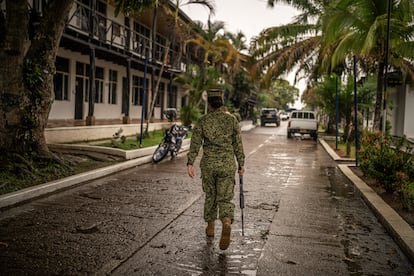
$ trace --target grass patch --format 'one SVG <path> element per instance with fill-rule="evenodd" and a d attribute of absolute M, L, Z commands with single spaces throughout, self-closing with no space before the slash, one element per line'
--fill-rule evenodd
<path fill-rule="evenodd" d="M 125 139 L 114 139 L 110 142 L 106 142 L 101 144 L 97 144 L 97 146 L 109 147 L 114 148 L 118 148 L 124 150 L 132 150 L 159 145 L 164 137 L 166 129 L 162 129 L 149 132 L 147 136 L 142 136 L 142 143 L 140 147 L 140 135 L 138 134 L 135 136 L 126 137 Z M 191 137 L 191 132 L 188 132 L 186 139 Z"/>
<path fill-rule="evenodd" d="M 0 157 L 0 164 L 2 165 L 2 169 L 0 173 L 0 195 L 16 191 L 29 187 L 66 177 L 83 172 L 113 164 L 115 162 L 92 160 L 86 157 L 71 161 L 66 160 L 65 155 L 61 156 L 62 161 L 67 161 L 66 166 L 54 161 L 36 160 L 27 159 L 23 162 L 10 156 L 4 156 Z"/>
<path fill-rule="evenodd" d="M 336 149 L 336 141 L 334 140 L 325 140 L 325 141 L 340 157 L 347 158 L 356 158 L 355 150 L 355 146 L 354 143 L 351 143 L 351 148 L 350 155 L 347 155 L 346 151 L 346 147 L 347 147 L 346 143 L 339 141 L 338 144 L 338 149 Z"/>
<path fill-rule="evenodd" d="M 131 150 L 158 145 L 162 140 L 164 136 L 165 132 L 165 129 L 159 129 L 161 130 L 157 130 L 149 132 L 147 136 L 143 135 L 142 138 L 142 143 L 140 147 L 140 135 L 138 134 L 134 136 L 127 137 L 124 139 L 113 139 L 113 140 L 109 142 L 105 142 L 101 144 L 97 144 L 97 146 L 109 147 L 122 149 L 125 150 Z"/>
<path fill-rule="evenodd" d="M 23 189 L 29 187 L 66 177 L 99 168 L 109 166 L 124 160 L 103 159 L 98 156 L 88 156 L 80 154 L 58 154 L 60 159 L 65 165 L 48 160 L 34 160 L 21 158 L 17 158 L 12 156 L 0 155 L 0 186 L 0 195 Z M 102 142 L 99 146 L 118 148 L 125 150 L 130 150 L 154 146 L 158 145 L 162 140 L 165 134 L 165 129 L 151 131 L 147 137 L 142 136 L 142 147 L 140 147 L 139 139 L 139 135 L 128 137 L 124 139 L 119 138 L 115 139 L 113 143 L 109 142 Z M 191 132 L 188 131 L 187 138 L 191 138 Z"/>

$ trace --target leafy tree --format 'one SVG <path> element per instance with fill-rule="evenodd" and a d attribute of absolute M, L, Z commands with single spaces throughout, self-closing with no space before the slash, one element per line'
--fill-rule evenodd
<path fill-rule="evenodd" d="M 307 76 L 311 79 L 316 79 L 319 74 L 319 64 L 322 57 L 320 22 L 320 15 L 325 13 L 326 5 L 326 1 L 318 0 L 314 1 L 306 0 L 300 0 L 296 1 L 292 0 L 275 0 L 267 2 L 271 7 L 276 3 L 285 3 L 293 6 L 301 12 L 291 23 L 281 26 L 270 27 L 264 30 L 256 37 L 254 37 L 250 46 L 250 53 L 257 61 L 255 65 L 251 68 L 253 74 L 261 77 L 263 87 L 269 87 L 273 80 L 288 72 L 296 70 L 296 78 Z"/>
<path fill-rule="evenodd" d="M 269 88 L 262 89 L 259 96 L 259 105 L 263 107 L 272 107 L 277 108 L 281 110 L 285 110 L 288 109 L 289 105 L 294 103 L 296 99 L 299 95 L 299 90 L 293 86 L 291 86 L 289 82 L 285 80 L 281 79 L 277 79 L 273 81 Z"/>
<path fill-rule="evenodd" d="M 263 31 L 254 41 L 252 52 L 258 61 L 252 72 L 259 73 L 264 72 L 262 79 L 264 83 L 270 83 L 273 78 L 294 69 L 297 76 L 301 75 L 308 77 L 308 89 L 305 93 L 304 98 L 311 96 L 313 81 L 317 80 L 320 76 L 334 72 L 341 74 L 353 56 L 357 57 L 359 67 L 367 74 L 376 73 L 377 77 L 377 93 L 375 103 L 375 114 L 374 125 L 377 130 L 381 122 L 382 95 L 384 88 L 384 71 L 389 69 L 400 70 L 407 76 L 414 76 L 413 64 L 414 50 L 412 37 L 414 29 L 412 25 L 414 13 L 412 0 L 392 1 L 390 27 L 389 60 L 386 55 L 387 27 L 387 1 L 363 0 L 344 0 L 334 1 L 312 0 L 268 0 L 268 4 L 273 7 L 275 3 L 283 3 L 290 4 L 301 12 L 292 23 L 282 26 L 270 28 Z M 387 64 L 393 66 L 388 68 Z"/>
<path fill-rule="evenodd" d="M 377 89 L 375 106 L 374 125 L 375 130 L 380 128 L 382 106 L 384 86 L 385 82 L 384 77 L 384 73 L 389 63 L 395 69 L 403 70 L 404 74 L 414 78 L 414 67 L 412 63 L 414 56 L 414 43 L 413 39 L 414 33 L 414 29 L 412 23 L 414 19 L 414 2 L 411 0 L 391 1 L 390 35 L 389 48 L 389 55 L 387 55 L 387 18 L 388 8 L 387 1 L 361 0 L 340 0 L 332 3 L 328 12 L 323 15 L 323 25 L 322 29 L 324 36 L 324 44 L 333 48 L 331 63 L 329 66 L 334 67 L 354 55 L 358 57 L 367 74 L 374 73 L 377 75 Z"/>
<path fill-rule="evenodd" d="M 188 101 L 186 106 L 182 107 L 181 118 L 185 125 L 189 125 L 197 120 L 203 109 L 205 110 L 206 107 L 202 97 L 202 93 L 212 88 L 216 88 L 221 85 L 219 84 L 221 75 L 217 69 L 213 66 L 207 66 L 202 70 L 197 64 L 193 64 L 189 66 L 187 71 L 178 75 L 175 80 L 183 85 Z"/>
<path fill-rule="evenodd" d="M 246 38 L 243 32 L 240 31 L 236 33 L 235 34 L 230 32 L 225 32 L 223 36 L 224 39 L 228 39 L 230 41 L 234 48 L 241 52 L 241 51 L 248 50 L 248 48 L 246 44 Z"/>
<path fill-rule="evenodd" d="M 29 158 L 42 158 L 53 159 L 57 158 L 49 150 L 44 136 L 44 132 L 53 100 L 53 76 L 55 72 L 55 60 L 61 36 L 64 30 L 66 19 L 73 4 L 73 0 L 64 1 L 50 0 L 43 8 L 42 15 L 34 10 L 30 13 L 27 0 L 5 0 L 5 10 L 0 11 L 0 128 L 0 153 L 11 153 Z"/>
<path fill-rule="evenodd" d="M 229 93 L 229 100 L 227 105 L 231 112 L 235 112 L 240 114 L 241 118 L 251 118 L 253 110 L 248 107 L 250 107 L 248 103 L 252 96 L 252 92 L 254 89 L 253 81 L 246 71 L 242 70 L 238 70 L 231 81 L 232 83 L 232 88 Z"/>
<path fill-rule="evenodd" d="M 210 13 L 214 13 L 214 2 L 207 0 L 177 0 L 173 1 L 173 8 L 171 10 L 170 1 L 164 0 L 155 0 L 151 1 L 139 0 L 114 0 L 117 4 L 117 8 L 116 12 L 133 13 L 137 14 L 151 7 L 154 10 L 152 28 L 152 45 L 154 45 L 156 30 L 156 25 L 158 12 L 158 8 L 162 6 L 164 13 L 173 18 L 172 31 L 167 39 L 164 51 L 163 62 L 159 71 L 157 81 L 155 82 L 154 70 L 152 70 L 152 97 L 149 102 L 149 109 L 147 110 L 146 117 L 150 118 L 154 111 L 156 101 L 159 91 L 159 86 L 161 79 L 163 73 L 171 50 L 174 46 L 177 39 L 183 40 L 189 30 L 186 23 L 181 25 L 185 26 L 180 29 L 180 19 L 179 14 L 180 8 L 186 5 L 190 5 L 197 4 L 206 7 L 210 10 Z M 172 56 L 170 57 L 174 67 L 179 56 L 181 56 L 181 52 L 179 52 L 177 57 Z M 145 131 L 145 135 L 148 135 L 150 120 L 147 120 Z M 196 114 L 190 110 L 184 110 L 184 114 Z M 153 52 L 152 56 L 155 56 L 155 48 L 152 48 Z"/>

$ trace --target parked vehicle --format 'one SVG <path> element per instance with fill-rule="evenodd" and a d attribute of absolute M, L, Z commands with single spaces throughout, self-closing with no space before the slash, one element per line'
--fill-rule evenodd
<path fill-rule="evenodd" d="M 170 152 L 171 158 L 175 158 L 181 148 L 182 142 L 186 137 L 188 133 L 188 128 L 180 126 L 174 123 L 170 128 L 166 130 L 165 135 L 162 140 L 153 154 L 152 159 L 154 163 L 157 163 L 164 159 Z"/>
<path fill-rule="evenodd" d="M 280 126 L 280 118 L 278 114 L 278 110 L 275 108 L 263 108 L 261 111 L 261 116 L 260 118 L 261 122 L 261 126 L 265 126 L 268 123 L 272 123 L 276 124 L 276 127 Z"/>
<path fill-rule="evenodd" d="M 280 119 L 283 121 L 288 120 L 289 118 L 289 113 L 285 112 L 286 111 L 281 111 L 279 114 Z"/>
<path fill-rule="evenodd" d="M 287 128 L 287 137 L 290 138 L 294 135 L 298 134 L 302 136 L 307 134 L 311 136 L 315 142 L 318 138 L 318 123 L 315 112 L 311 111 L 306 111 L 296 110 L 291 112 L 289 122 Z"/>

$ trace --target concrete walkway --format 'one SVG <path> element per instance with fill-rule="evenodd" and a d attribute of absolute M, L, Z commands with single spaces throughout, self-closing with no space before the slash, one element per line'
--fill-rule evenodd
<path fill-rule="evenodd" d="M 387 230 L 394 238 L 401 248 L 406 254 L 410 260 L 414 263 L 414 231 L 395 211 L 382 200 L 383 199 L 365 183 L 353 173 L 350 167 L 354 166 L 352 159 L 341 159 L 329 146 L 324 140 L 319 140 L 320 143 L 332 158 L 339 163 L 338 166 L 341 170 L 354 184 L 356 188 L 360 191 L 363 198 Z M 20 204 L 38 197 L 57 192 L 57 191 L 95 179 L 136 166 L 152 162 L 152 153 L 154 149 L 141 149 L 146 152 L 143 156 L 114 165 L 61 179 L 0 196 L 0 209 L 7 208 Z M 248 131 L 255 127 L 250 121 L 241 122 L 242 131 Z M 183 151 L 188 150 L 188 143 L 183 146 Z"/>
<path fill-rule="evenodd" d="M 106 152 L 111 155 L 115 155 L 123 157 L 128 161 L 109 166 L 60 179 L 35 186 L 26 188 L 21 190 L 0 196 L 0 209 L 9 208 L 16 205 L 21 204 L 30 200 L 47 195 L 72 186 L 78 185 L 84 182 L 103 177 L 136 166 L 152 162 L 152 155 L 157 146 L 130 151 L 126 151 L 118 149 L 91 146 L 87 145 L 63 144 L 54 144 L 50 147 L 64 149 L 70 149 L 78 151 L 94 151 L 102 153 Z M 248 131 L 255 127 L 251 121 L 242 121 L 240 124 L 242 132 Z M 188 150 L 190 140 L 188 139 L 183 142 L 181 153 L 182 153 Z"/>

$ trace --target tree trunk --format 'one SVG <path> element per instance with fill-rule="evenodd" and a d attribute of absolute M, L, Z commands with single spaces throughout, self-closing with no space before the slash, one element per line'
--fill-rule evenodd
<path fill-rule="evenodd" d="M 6 10 L 7 16 L 0 24 L 5 23 L 0 29 L 5 29 L 5 36 L 0 37 L 0 65 L 0 117 L 0 152 L 12 152 L 23 155 L 28 154 L 36 156 L 51 156 L 46 144 L 44 133 L 53 99 L 53 76 L 55 72 L 55 60 L 61 36 L 65 26 L 66 17 L 74 1 L 51 1 L 43 11 L 42 17 L 38 17 L 39 21 L 32 33 L 31 42 L 29 38 L 29 31 L 33 26 L 29 20 L 29 12 L 27 8 L 27 1 L 23 0 L 6 1 Z"/>
<path fill-rule="evenodd" d="M 169 41 L 167 41 L 167 45 L 168 45 L 164 54 L 163 61 L 156 84 L 153 90 L 154 92 L 150 101 L 150 107 L 147 113 L 147 118 L 149 118 L 150 118 L 154 110 L 155 106 L 156 99 L 158 95 L 159 91 L 159 86 L 163 72 L 164 72 L 165 65 L 167 60 L 169 49 L 169 45 L 170 45 Z M 148 119 L 146 125 L 145 131 L 146 135 L 148 133 L 150 120 Z"/>

